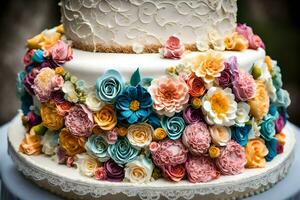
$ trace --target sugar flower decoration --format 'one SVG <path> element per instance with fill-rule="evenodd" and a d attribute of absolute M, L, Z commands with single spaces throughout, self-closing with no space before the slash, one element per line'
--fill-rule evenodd
<path fill-rule="evenodd" d="M 266 162 L 265 157 L 268 153 L 268 150 L 264 142 L 264 140 L 260 139 L 255 139 L 249 141 L 245 148 L 247 162 L 246 167 L 249 168 L 261 168 L 265 167 Z"/>
<path fill-rule="evenodd" d="M 88 108 L 92 111 L 96 112 L 100 110 L 104 105 L 104 102 L 103 102 L 96 97 L 96 95 L 95 91 L 90 91 L 87 95 L 86 100 L 85 98 L 85 103 Z"/>
<path fill-rule="evenodd" d="M 236 28 L 236 32 L 240 35 L 244 37 L 248 42 L 249 44 L 249 48 L 254 49 L 256 49 L 260 47 L 264 49 L 265 49 L 265 46 L 263 42 L 259 36 L 254 34 L 252 28 L 248 26 L 245 24 L 241 24 L 239 23 Z"/>
<path fill-rule="evenodd" d="M 109 156 L 107 150 L 109 145 L 108 144 L 106 140 L 103 135 L 99 135 L 93 134 L 95 135 L 90 136 L 85 144 L 85 148 L 88 154 L 94 157 L 100 161 L 101 162 L 103 162 L 109 159 Z"/>
<path fill-rule="evenodd" d="M 203 121 L 202 116 L 202 114 L 201 109 L 194 109 L 194 108 L 190 106 L 186 108 L 183 112 L 183 117 L 184 121 L 188 124 L 190 124 Z"/>
<path fill-rule="evenodd" d="M 264 140 L 269 141 L 273 139 L 275 135 L 276 132 L 275 127 L 275 121 L 276 119 L 272 116 L 269 114 L 267 115 L 266 115 L 260 124 L 261 130 L 260 128 L 261 136 Z"/>
<path fill-rule="evenodd" d="M 186 172 L 184 164 L 179 164 L 181 165 L 174 165 L 176 166 L 169 165 L 163 166 L 162 169 L 163 174 L 166 179 L 176 182 L 182 181 L 181 180 L 185 177 L 186 173 Z"/>
<path fill-rule="evenodd" d="M 19 147 L 19 151 L 25 154 L 30 155 L 37 155 L 41 154 L 42 150 L 42 147 L 41 140 L 40 136 L 31 134 L 26 134 Z"/>
<path fill-rule="evenodd" d="M 216 87 L 211 87 L 202 99 L 202 110 L 205 116 L 205 120 L 210 124 L 214 124 L 218 125 L 229 126 L 233 125 L 235 122 L 237 108 L 237 104 L 234 99 L 236 99 L 235 98 L 230 88 L 223 89 Z"/>
<path fill-rule="evenodd" d="M 237 58 L 234 56 L 232 56 L 224 61 L 225 68 L 224 69 L 221 73 L 221 76 L 216 79 L 217 84 L 222 88 L 231 87 L 238 68 L 237 65 Z"/>
<path fill-rule="evenodd" d="M 278 140 L 275 138 L 273 138 L 269 141 L 265 141 L 265 143 L 267 147 L 269 152 L 265 158 L 267 162 L 269 162 L 273 160 L 277 155 Z"/>
<path fill-rule="evenodd" d="M 236 32 L 235 32 L 230 35 L 229 35 L 224 39 L 225 47 L 228 50 L 241 51 L 247 49 L 249 46 L 249 42 L 241 35 L 240 35 Z"/>
<path fill-rule="evenodd" d="M 111 159 L 104 163 L 104 168 L 106 172 L 107 176 L 107 180 L 110 181 L 115 182 L 119 182 L 123 181 L 124 177 L 125 177 L 125 173 L 124 168 L 119 165 L 116 163 Z"/>
<path fill-rule="evenodd" d="M 189 94 L 194 97 L 198 97 L 203 95 L 205 93 L 206 89 L 205 84 L 202 78 L 198 77 L 193 73 L 188 77 L 187 84 L 189 87 Z"/>
<path fill-rule="evenodd" d="M 65 95 L 64 98 L 69 101 L 75 103 L 77 103 L 79 100 L 78 94 L 77 94 L 75 86 L 71 81 L 65 81 L 62 87 L 62 91 L 63 91 Z"/>
<path fill-rule="evenodd" d="M 107 178 L 107 173 L 104 167 L 97 167 L 94 171 L 94 175 L 97 180 L 106 180 Z"/>
<path fill-rule="evenodd" d="M 76 164 L 79 170 L 79 173 L 84 176 L 90 177 L 94 176 L 94 173 L 95 171 L 98 167 L 98 163 L 96 159 L 87 154 L 78 154 L 80 155 L 76 155 Z"/>
<path fill-rule="evenodd" d="M 69 61 L 73 58 L 72 54 L 72 50 L 71 46 L 70 46 L 64 42 L 60 40 L 57 43 L 50 48 L 44 52 L 44 54 L 46 57 L 50 57 L 56 62 L 59 64 L 63 64 L 67 61 Z"/>
<path fill-rule="evenodd" d="M 222 146 L 226 146 L 229 141 L 230 141 L 231 137 L 231 132 L 229 128 L 217 125 L 216 125 L 209 127 L 209 129 L 210 135 L 212 139 L 212 141 L 215 145 Z"/>
<path fill-rule="evenodd" d="M 42 138 L 41 142 L 42 146 L 42 152 L 47 155 L 55 155 L 56 151 L 56 149 L 58 146 L 58 134 L 56 134 L 48 130 L 44 135 Z"/>
<path fill-rule="evenodd" d="M 234 77 L 233 86 L 233 91 L 238 101 L 246 101 L 254 97 L 255 96 L 256 88 L 255 81 L 252 76 L 248 73 L 240 69 L 238 72 L 238 74 Z"/>
<path fill-rule="evenodd" d="M 109 105 L 104 105 L 99 111 L 94 113 L 94 120 L 97 125 L 103 130 L 107 131 L 111 130 L 116 126 L 117 122 L 117 117 L 114 109 L 113 106 Z"/>
<path fill-rule="evenodd" d="M 179 38 L 175 36 L 170 36 L 164 45 L 162 51 L 163 49 L 163 57 L 166 58 L 173 59 L 177 59 L 181 57 L 184 52 L 185 48 L 183 44 L 181 42 Z"/>
<path fill-rule="evenodd" d="M 54 131 L 58 130 L 62 128 L 64 124 L 64 117 L 58 113 L 58 111 L 56 108 L 55 104 L 51 101 L 48 103 L 42 103 L 40 108 L 40 112 L 43 123 L 44 126 L 48 128 L 52 131 Z"/>
<path fill-rule="evenodd" d="M 152 171 L 153 173 L 154 166 L 151 160 L 143 155 L 142 155 L 137 158 L 137 159 L 126 164 L 125 171 L 125 178 L 131 182 L 134 183 L 145 183 L 150 181 L 151 179 Z"/>
<path fill-rule="evenodd" d="M 205 35 L 201 37 L 201 39 L 196 42 L 197 49 L 200 51 L 208 51 L 209 49 L 213 49 L 219 51 L 224 51 L 225 49 L 225 47 L 223 39 L 217 31 L 213 30 L 210 30 L 206 38 Z M 202 39 L 205 38 L 207 39 Z"/>
<path fill-rule="evenodd" d="M 60 146 L 68 156 L 74 156 L 77 154 L 78 154 L 82 153 L 86 151 L 84 147 L 86 140 L 84 137 L 79 137 L 72 134 L 70 132 L 68 129 L 65 128 L 61 130 L 59 136 L 59 142 Z"/>
<path fill-rule="evenodd" d="M 145 123 L 140 123 L 138 124 L 134 124 L 128 127 L 127 131 L 127 135 L 126 135 L 130 143 L 135 147 L 139 149 L 139 148 L 143 148 L 148 146 L 151 142 L 152 141 L 153 129 L 149 124 Z"/>
<path fill-rule="evenodd" d="M 183 132 L 185 128 L 185 123 L 183 118 L 179 116 L 174 116 L 170 118 L 167 117 L 163 117 L 162 122 L 161 120 L 162 126 L 167 132 L 169 138 L 173 140 L 176 140 L 180 138 L 183 133 Z"/>
<path fill-rule="evenodd" d="M 236 141 L 236 142 L 242 146 L 245 146 L 248 142 L 249 134 L 252 128 L 252 126 L 250 125 L 244 125 L 246 126 L 238 127 L 240 126 L 235 126 L 231 127 L 232 139 Z"/>
<path fill-rule="evenodd" d="M 236 117 L 235 121 L 238 126 L 244 126 L 246 122 L 248 122 L 250 119 L 249 115 L 250 109 L 250 108 L 249 104 L 248 104 L 244 102 L 239 102 L 237 105 Z"/>

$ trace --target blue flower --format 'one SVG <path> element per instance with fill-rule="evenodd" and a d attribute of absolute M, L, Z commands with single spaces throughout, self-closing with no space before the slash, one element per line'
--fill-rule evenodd
<path fill-rule="evenodd" d="M 260 123 L 261 130 L 260 128 L 261 136 L 264 140 L 269 141 L 273 139 L 275 135 L 276 130 L 275 129 L 275 120 L 273 116 L 269 114 L 263 119 L 263 120 L 261 124 Z"/>
<path fill-rule="evenodd" d="M 268 162 L 273 160 L 273 159 L 277 154 L 277 142 L 278 142 L 276 138 L 273 138 L 269 141 L 265 141 L 266 147 L 267 147 L 269 152 L 265 158 Z"/>
<path fill-rule="evenodd" d="M 103 101 L 107 103 L 112 103 L 114 102 L 116 97 L 121 93 L 124 87 L 124 81 L 120 74 L 120 73 L 115 70 L 108 70 L 107 72 L 96 80 L 96 95 L 98 99 Z"/>
<path fill-rule="evenodd" d="M 26 91 L 25 93 L 21 98 L 21 109 L 24 115 L 26 115 L 30 112 L 30 108 L 33 104 L 33 99 L 31 95 L 29 95 Z"/>
<path fill-rule="evenodd" d="M 276 95 L 277 97 L 275 102 L 276 106 L 280 107 L 284 107 L 287 108 L 290 104 L 291 102 L 289 94 L 286 90 L 282 89 L 278 89 L 276 92 Z"/>
<path fill-rule="evenodd" d="M 289 116 L 287 112 L 287 108 L 283 107 L 278 107 L 278 109 L 277 107 L 278 111 L 282 116 L 284 120 L 285 125 L 286 124 L 289 117 Z"/>
<path fill-rule="evenodd" d="M 242 146 L 245 146 L 248 142 L 248 136 L 252 128 L 252 126 L 250 125 L 246 125 L 242 127 L 237 126 L 233 126 L 231 129 L 232 139 L 234 140 Z"/>
<path fill-rule="evenodd" d="M 113 144 L 109 145 L 108 149 L 108 153 L 109 155 L 117 164 L 122 165 L 132 161 L 135 160 L 140 152 L 141 151 L 137 149 L 132 146 L 126 137 L 124 137 L 118 139 L 115 144 Z"/>
<path fill-rule="evenodd" d="M 159 128 L 163 125 L 161 125 L 161 120 L 157 114 L 153 113 L 152 113 L 148 116 L 148 120 L 147 118 L 146 122 L 151 125 L 154 129 Z"/>
<path fill-rule="evenodd" d="M 276 63 L 274 66 L 273 64 L 272 70 L 272 74 L 271 72 L 272 77 L 272 81 L 274 86 L 277 90 L 281 88 L 283 85 L 281 71 L 279 65 L 278 67 Z"/>
<path fill-rule="evenodd" d="M 96 157 L 100 162 L 104 162 L 108 160 L 109 158 L 108 151 L 108 146 L 109 146 L 105 138 L 101 135 L 93 135 L 89 137 L 87 142 L 85 144 L 85 148 L 90 155 Z"/>
<path fill-rule="evenodd" d="M 169 138 L 173 140 L 176 140 L 180 138 L 184 131 L 185 127 L 185 122 L 183 118 L 175 115 L 175 116 L 169 118 L 165 116 L 162 120 L 162 128 L 164 128 L 167 132 Z"/>
<path fill-rule="evenodd" d="M 121 121 L 125 121 L 124 120 L 130 124 L 142 122 L 151 114 L 152 110 L 152 106 L 153 102 L 152 101 L 151 96 L 146 89 L 139 85 L 135 87 L 133 86 L 128 86 L 116 99 L 116 107 L 118 119 Z"/>
<path fill-rule="evenodd" d="M 277 112 L 277 107 L 273 104 L 271 104 L 269 108 L 268 114 L 272 116 L 275 120 L 278 119 L 279 115 L 278 110 Z"/>
<path fill-rule="evenodd" d="M 26 75 L 26 72 L 24 71 L 22 71 L 18 73 L 16 79 L 16 88 L 17 96 L 20 98 L 25 95 L 25 91 L 26 92 L 24 87 L 24 83 L 23 82 Z"/>
<path fill-rule="evenodd" d="M 44 51 L 40 49 L 39 49 L 37 50 L 36 50 L 32 56 L 32 58 L 31 58 L 33 62 L 37 63 L 41 63 L 45 61 L 44 54 L 43 56 Z"/>

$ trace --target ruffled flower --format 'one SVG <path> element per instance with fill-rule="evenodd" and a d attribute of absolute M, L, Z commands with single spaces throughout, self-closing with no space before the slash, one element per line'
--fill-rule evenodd
<path fill-rule="evenodd" d="M 236 142 L 242 146 L 245 146 L 248 142 L 248 137 L 250 132 L 252 128 L 252 126 L 248 125 L 246 125 L 242 127 L 237 126 L 233 126 L 231 129 L 231 131 L 232 139 L 236 141 Z"/>
<path fill-rule="evenodd" d="M 96 97 L 96 93 L 94 91 L 90 91 L 87 95 L 86 99 L 85 100 L 85 105 L 92 111 L 96 112 L 100 110 L 104 105 L 105 104 Z"/>
<path fill-rule="evenodd" d="M 231 137 L 231 132 L 229 128 L 221 126 L 216 125 L 209 127 L 209 129 L 210 135 L 212 139 L 212 141 L 215 145 L 222 146 L 226 146 L 226 144 L 230 141 Z"/>
<path fill-rule="evenodd" d="M 249 44 L 249 48 L 252 49 L 256 49 L 261 48 L 265 49 L 265 45 L 261 38 L 257 35 L 253 35 L 250 37 Z"/>
<path fill-rule="evenodd" d="M 65 118 L 65 124 L 66 126 L 70 131 L 73 135 L 78 136 L 88 137 L 90 136 L 92 132 L 93 122 L 93 118 L 92 114 L 84 105 L 80 104 L 73 106 L 70 110 L 68 114 Z"/>
<path fill-rule="evenodd" d="M 151 95 L 153 102 L 154 102 L 153 107 L 157 112 L 158 114 L 165 115 L 170 117 L 177 113 L 181 112 L 185 107 L 188 102 L 189 98 L 189 92 L 188 94 L 189 89 L 185 81 L 180 78 L 176 76 L 164 76 L 159 78 L 152 81 L 151 85 L 148 89 L 148 90 Z"/>
<path fill-rule="evenodd" d="M 212 160 L 208 157 L 204 156 L 197 156 L 199 157 L 194 156 L 190 156 L 185 164 L 186 172 L 187 170 L 188 179 L 190 182 L 195 183 L 204 182 L 208 182 L 218 178 L 220 175 L 215 165 Z"/>
<path fill-rule="evenodd" d="M 151 96 L 146 89 L 139 85 L 135 87 L 133 86 L 128 86 L 116 99 L 116 110 L 118 115 L 118 119 L 121 121 L 125 121 L 130 124 L 146 121 L 144 120 L 151 114 L 152 110 L 152 106 L 153 102 L 152 101 Z"/>
<path fill-rule="evenodd" d="M 95 167 L 94 174 L 94 175 L 97 180 L 106 180 L 107 178 L 107 173 L 104 167 L 97 167 L 96 169 Z"/>
<path fill-rule="evenodd" d="M 128 127 L 127 132 L 127 137 L 132 146 L 139 149 L 142 148 L 147 147 L 151 142 L 152 141 L 153 129 L 149 124 L 145 123 L 141 123 L 137 124 L 134 124 Z"/>
<path fill-rule="evenodd" d="M 60 64 L 64 64 L 65 62 L 69 61 L 73 58 L 72 54 L 72 50 L 71 46 L 70 46 L 64 42 L 60 40 L 57 43 L 47 50 L 44 54 L 46 57 L 50 57 L 56 62 Z"/>
<path fill-rule="evenodd" d="M 65 152 L 68 156 L 74 156 L 77 154 L 78 154 L 82 153 L 86 151 L 84 147 L 86 142 L 86 139 L 83 137 L 79 137 L 72 134 L 70 132 L 68 129 L 64 128 L 65 129 L 62 129 L 59 135 L 59 142 L 60 146 Z"/>
<path fill-rule="evenodd" d="M 115 128 L 111 130 L 106 133 L 106 139 L 109 145 L 110 144 L 115 144 L 116 140 L 117 142 L 118 136 L 117 128 Z"/>
<path fill-rule="evenodd" d="M 265 141 L 267 147 L 269 152 L 265 158 L 267 162 L 269 162 L 273 160 L 275 156 L 276 158 L 277 154 L 277 150 L 278 140 L 275 138 L 273 138 L 269 141 Z"/>
<path fill-rule="evenodd" d="M 269 141 L 273 139 L 275 135 L 276 132 L 275 127 L 275 120 L 273 116 L 269 115 L 267 115 L 263 120 L 261 124 L 260 123 L 261 130 L 260 128 L 261 136 L 264 140 Z"/>
<path fill-rule="evenodd" d="M 109 145 L 106 140 L 102 135 L 96 135 L 94 134 L 88 138 L 88 140 L 85 144 L 85 148 L 88 154 L 89 154 L 97 159 L 101 162 L 104 162 L 109 159 L 109 156 L 107 151 Z"/>
<path fill-rule="evenodd" d="M 103 130 L 107 130 L 105 131 L 111 130 L 116 126 L 117 122 L 117 117 L 113 107 L 110 105 L 104 105 L 106 106 L 102 107 L 100 111 L 94 113 L 94 120 L 97 125 Z"/>
<path fill-rule="evenodd" d="M 236 32 L 237 32 L 245 38 L 245 39 L 249 40 L 249 38 L 253 35 L 253 31 L 251 27 L 246 25 L 247 24 L 238 23 L 236 28 Z"/>
<path fill-rule="evenodd" d="M 279 89 L 283 86 L 281 71 L 280 67 L 277 65 L 277 61 L 272 60 L 272 69 L 271 74 L 274 87 L 278 90 Z"/>
<path fill-rule="evenodd" d="M 266 162 L 265 157 L 268 153 L 268 150 L 263 140 L 261 139 L 254 139 L 249 141 L 245 148 L 247 162 L 246 167 L 249 168 L 261 168 L 265 167 Z"/>
<path fill-rule="evenodd" d="M 31 95 L 34 95 L 34 88 L 33 90 L 34 81 L 39 72 L 40 71 L 36 68 L 34 68 L 29 72 L 28 72 L 23 80 L 24 87 L 27 92 Z"/>
<path fill-rule="evenodd" d="M 256 86 L 256 92 L 254 98 L 250 99 L 248 102 L 250 106 L 250 112 L 258 122 L 260 120 L 268 113 L 269 107 L 269 98 L 267 90 L 265 85 L 263 81 L 259 80 L 257 80 L 256 82 L 255 80 Z"/>
<path fill-rule="evenodd" d="M 249 44 L 249 48 L 254 49 L 256 49 L 260 47 L 264 49 L 265 49 L 265 46 L 260 37 L 254 34 L 252 28 L 248 26 L 245 24 L 241 24 L 239 23 L 236 28 L 236 31 L 246 39 L 247 39 Z"/>
<path fill-rule="evenodd" d="M 189 94 L 194 97 L 198 97 L 203 95 L 205 93 L 206 89 L 204 81 L 201 79 L 203 78 L 197 77 L 193 72 L 189 77 L 187 81 L 187 84 L 189 88 Z"/>
<path fill-rule="evenodd" d="M 98 163 L 96 159 L 87 154 L 79 154 L 81 155 L 77 155 L 76 158 L 77 162 L 76 160 L 77 169 L 78 168 L 81 175 L 89 177 L 95 176 L 94 175 L 95 170 L 98 168 Z"/>
<path fill-rule="evenodd" d="M 238 75 L 234 77 L 233 86 L 233 91 L 238 101 L 246 101 L 254 97 L 255 96 L 256 88 L 255 81 L 252 76 L 248 73 L 240 69 L 238 72 Z"/>
<path fill-rule="evenodd" d="M 237 106 L 236 117 L 235 121 L 238 126 L 244 126 L 246 122 L 248 122 L 250 120 L 249 113 L 250 112 L 250 108 L 249 104 L 248 104 L 244 102 L 239 102 Z"/>
<path fill-rule="evenodd" d="M 210 133 L 205 123 L 201 122 L 197 122 L 199 123 L 194 123 L 189 125 L 185 128 L 184 133 L 182 137 L 182 141 L 183 143 L 189 150 L 192 154 L 197 155 L 205 154 L 207 153 L 210 146 L 211 140 Z"/>
<path fill-rule="evenodd" d="M 183 118 L 186 123 L 189 124 L 200 122 L 204 121 L 203 120 L 202 117 L 202 113 L 200 109 L 194 109 L 194 108 L 190 106 L 186 108 L 183 112 Z"/>
<path fill-rule="evenodd" d="M 225 47 L 227 50 L 240 51 L 247 49 L 248 49 L 249 45 L 249 42 L 243 36 L 238 34 L 238 32 L 235 32 L 230 35 L 229 35 L 224 39 Z"/>
<path fill-rule="evenodd" d="M 58 110 L 59 115 L 65 116 L 70 110 L 72 108 L 73 104 L 67 101 L 64 101 L 61 103 L 56 104 L 57 112 Z"/>
<path fill-rule="evenodd" d="M 229 126 L 233 125 L 235 122 L 237 108 L 237 104 L 234 99 L 236 99 L 235 98 L 230 88 L 223 89 L 216 87 L 211 87 L 202 99 L 202 110 L 205 116 L 205 120 L 210 124 L 214 124 L 218 125 Z"/>
<path fill-rule="evenodd" d="M 116 143 L 109 146 L 108 151 L 108 152 L 110 156 L 116 163 L 120 165 L 128 163 L 136 159 L 140 151 L 133 147 L 130 143 L 127 138 L 119 138 L 116 142 Z"/>
<path fill-rule="evenodd" d="M 26 134 L 19 147 L 19 151 L 25 154 L 30 155 L 37 155 L 41 154 L 42 150 L 42 146 L 40 136 L 36 135 L 28 134 Z"/>
<path fill-rule="evenodd" d="M 187 156 L 188 151 L 187 149 L 180 140 L 173 140 L 167 139 L 156 143 L 157 142 L 152 142 L 149 147 L 152 155 L 152 159 L 155 165 L 159 166 L 160 167 L 167 165 L 177 165 L 185 163 Z"/>
<path fill-rule="evenodd" d="M 179 38 L 175 36 L 170 36 L 164 45 L 163 50 L 163 57 L 166 58 L 173 59 L 177 59 L 181 57 L 184 52 L 185 48 L 184 46 L 181 42 Z"/>
<path fill-rule="evenodd" d="M 162 122 L 161 121 L 163 129 L 167 131 L 168 137 L 173 140 L 176 140 L 180 138 L 184 131 L 185 127 L 185 123 L 183 118 L 179 116 L 174 116 L 170 118 L 166 117 L 163 117 Z"/>
<path fill-rule="evenodd" d="M 58 134 L 56 134 L 48 130 L 44 135 L 42 138 L 41 142 L 42 146 L 42 152 L 47 155 L 55 155 L 56 151 L 56 149 L 58 146 Z"/>
<path fill-rule="evenodd" d="M 280 113 L 279 116 L 275 122 L 276 133 L 278 133 L 282 131 L 285 126 L 285 123 L 284 118 Z"/>
<path fill-rule="evenodd" d="M 58 112 L 54 103 L 50 101 L 51 102 L 46 103 L 42 103 L 40 108 L 40 112 L 43 123 L 44 126 L 48 128 L 52 131 L 54 131 L 58 130 L 62 128 L 64 124 L 64 117 L 58 113 Z"/>
<path fill-rule="evenodd" d="M 231 57 L 225 60 L 224 64 L 225 66 L 224 70 L 221 72 L 221 76 L 216 79 L 217 84 L 222 88 L 231 87 L 234 79 L 234 71 L 237 71 L 237 58 L 234 56 Z"/>
<path fill-rule="evenodd" d="M 114 70 L 109 70 L 105 72 L 105 74 L 100 77 L 96 80 L 96 94 L 98 99 L 103 101 L 107 103 L 112 103 L 114 102 L 116 97 L 123 91 L 124 85 L 124 81 L 122 77 L 118 71 Z"/>
<path fill-rule="evenodd" d="M 209 49 L 213 49 L 219 51 L 224 51 L 225 49 L 225 47 L 223 39 L 218 32 L 214 30 L 210 30 L 206 38 L 205 35 L 202 36 L 200 40 L 196 41 L 196 46 L 199 51 L 208 51 Z"/>
<path fill-rule="evenodd" d="M 247 162 L 244 148 L 234 141 L 232 139 L 231 141 L 227 143 L 226 147 L 221 148 L 221 155 L 217 158 L 216 159 L 216 164 L 218 168 L 223 175 L 234 175 L 242 173 Z"/>
<path fill-rule="evenodd" d="M 278 107 L 282 107 L 287 108 L 290 104 L 291 102 L 289 94 L 286 90 L 282 89 L 278 89 L 276 92 L 276 96 L 277 96 L 275 103 Z"/>
<path fill-rule="evenodd" d="M 116 163 L 111 159 L 107 161 L 103 165 L 107 175 L 107 180 L 113 182 L 119 182 L 123 181 L 123 180 L 125 176 L 125 172 L 123 168 L 124 167 L 122 167 Z"/>
<path fill-rule="evenodd" d="M 126 164 L 125 171 L 125 178 L 131 182 L 134 183 L 143 183 L 150 182 L 151 177 L 154 167 L 154 166 L 151 160 L 147 158 L 143 155 L 141 155 L 135 160 Z"/>
<path fill-rule="evenodd" d="M 77 103 L 79 99 L 79 98 L 74 85 L 71 81 L 65 81 L 62 87 L 62 91 L 63 91 L 65 95 L 64 98 L 69 101 L 75 103 Z"/>
<path fill-rule="evenodd" d="M 201 77 L 204 81 L 206 83 L 210 83 L 214 81 L 214 79 L 221 76 L 221 72 L 223 71 L 225 67 L 223 59 L 221 55 L 221 54 L 214 53 L 212 52 L 208 52 L 210 53 L 204 55 L 200 55 L 196 57 L 192 60 L 192 65 L 191 69 L 193 73 L 194 72 L 197 77 Z"/>
<path fill-rule="evenodd" d="M 176 166 L 169 165 L 163 166 L 162 169 L 163 174 L 165 178 L 172 181 L 177 182 L 181 181 L 185 176 L 186 172 L 184 164 L 179 164 L 181 165 L 174 165 Z"/>

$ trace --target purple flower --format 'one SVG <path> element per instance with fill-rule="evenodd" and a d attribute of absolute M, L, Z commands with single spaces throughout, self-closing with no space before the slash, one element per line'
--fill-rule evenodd
<path fill-rule="evenodd" d="M 203 120 L 202 121 L 201 110 L 199 109 L 195 109 L 190 106 L 186 108 L 183 112 L 183 117 L 184 121 L 188 124 L 190 124 L 198 122 L 202 122 Z"/>
<path fill-rule="evenodd" d="M 106 172 L 107 176 L 107 180 L 113 182 L 119 182 L 123 181 L 123 180 L 125 176 L 125 172 L 123 168 L 123 167 L 120 166 L 111 159 L 104 163 L 104 168 Z"/>
<path fill-rule="evenodd" d="M 245 24 L 238 23 L 236 28 L 236 32 L 237 32 L 241 35 L 246 39 L 249 41 L 250 41 L 250 39 L 253 35 L 253 31 L 251 27 L 250 27 Z"/>
<path fill-rule="evenodd" d="M 37 75 L 39 71 L 37 68 L 33 68 L 31 72 L 27 73 L 27 74 L 24 79 L 24 86 L 26 90 L 30 95 L 34 95 L 34 92 L 32 87 L 34 83 L 34 80 Z"/>
<path fill-rule="evenodd" d="M 52 98 L 56 104 L 61 104 L 65 101 L 64 98 L 64 93 L 60 90 L 52 92 L 51 96 L 51 100 Z"/>
<path fill-rule="evenodd" d="M 56 153 L 58 161 L 58 164 L 66 164 L 67 158 L 67 156 L 65 152 L 62 148 L 58 148 L 57 152 Z"/>
<path fill-rule="evenodd" d="M 41 123 L 42 122 L 41 117 L 35 114 L 34 112 L 30 111 L 27 115 L 27 119 L 30 126 L 34 126 Z"/>
<path fill-rule="evenodd" d="M 284 127 L 285 125 L 284 117 L 280 114 L 279 115 L 279 116 L 277 120 L 275 122 L 276 133 L 280 133 Z"/>

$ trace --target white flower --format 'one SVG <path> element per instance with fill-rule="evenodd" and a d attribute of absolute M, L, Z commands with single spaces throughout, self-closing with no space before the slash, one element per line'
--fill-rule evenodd
<path fill-rule="evenodd" d="M 215 30 L 211 30 L 208 34 L 207 37 L 202 37 L 197 41 L 196 42 L 196 46 L 198 50 L 204 52 L 204 51 L 208 51 L 209 49 L 213 49 L 219 51 L 224 51 L 225 49 L 224 38 L 221 37 L 219 33 Z"/>
<path fill-rule="evenodd" d="M 244 102 L 239 102 L 237 106 L 236 117 L 235 121 L 238 126 L 244 126 L 247 121 L 249 121 L 250 117 L 249 116 L 250 108 L 249 104 L 248 104 Z"/>
<path fill-rule="evenodd" d="M 236 97 L 232 94 L 232 90 L 229 88 L 224 89 L 224 90 L 218 87 L 211 87 L 202 99 L 203 107 L 202 105 L 202 110 L 205 116 L 205 119 L 209 124 L 214 125 L 212 124 L 227 126 L 231 126 L 235 124 L 236 113 L 237 109 L 237 104 L 234 99 Z"/>
<path fill-rule="evenodd" d="M 127 163 L 125 170 L 125 179 L 126 179 L 131 182 L 136 183 L 145 183 L 150 181 L 154 167 L 154 166 L 151 160 L 147 158 L 143 155 L 141 155 L 135 160 L 131 162 Z"/>
<path fill-rule="evenodd" d="M 137 124 L 134 124 L 128 127 L 127 132 L 127 137 L 129 141 L 132 145 L 133 146 L 137 148 L 142 148 L 148 146 L 151 142 L 152 141 L 153 129 L 149 124 L 145 123 L 141 123 Z"/>
<path fill-rule="evenodd" d="M 212 138 L 212 140 L 215 145 L 222 146 L 226 146 L 226 145 L 231 139 L 231 132 L 229 128 L 221 126 L 215 125 L 210 127 L 209 128 L 210 134 Z"/>
<path fill-rule="evenodd" d="M 252 128 L 249 133 L 248 138 L 250 139 L 254 139 L 259 137 L 261 133 L 260 132 L 260 126 L 258 126 L 258 125 L 254 118 L 252 118 L 251 122 Z"/>
<path fill-rule="evenodd" d="M 132 50 L 137 54 L 139 54 L 143 52 L 144 48 L 144 46 L 143 45 L 138 43 L 134 43 L 132 46 Z"/>
<path fill-rule="evenodd" d="M 76 164 L 79 171 L 81 175 L 85 176 L 90 177 L 94 176 L 94 172 L 95 170 L 98 166 L 97 160 L 91 156 L 87 154 L 77 154 L 75 160 L 75 164 Z"/>
<path fill-rule="evenodd" d="M 176 72 L 179 74 L 186 74 L 184 75 L 188 76 L 192 73 L 191 68 L 192 65 L 191 64 L 188 60 L 184 58 L 182 62 L 182 64 L 177 65 L 176 68 Z"/>
<path fill-rule="evenodd" d="M 70 81 L 67 81 L 63 84 L 62 89 L 62 90 L 65 94 L 65 98 L 69 101 L 75 103 L 79 102 L 78 101 L 78 96 L 76 92 L 74 84 Z"/>
<path fill-rule="evenodd" d="M 105 105 L 104 102 L 100 101 L 96 96 L 96 95 L 95 91 L 90 91 L 87 95 L 85 102 L 85 103 L 90 110 L 95 112 L 98 111 Z"/>
<path fill-rule="evenodd" d="M 196 46 L 198 50 L 202 52 L 207 51 L 210 49 L 209 42 L 209 40 L 208 39 L 204 40 L 206 39 L 201 39 L 197 41 L 196 42 Z"/>
<path fill-rule="evenodd" d="M 43 146 L 42 148 L 42 152 L 45 154 L 50 156 L 55 154 L 56 152 L 56 148 L 58 145 L 58 141 L 55 139 L 56 135 L 52 132 L 49 130 L 48 129 L 43 137 L 41 142 Z"/>
<path fill-rule="evenodd" d="M 271 78 L 267 78 L 265 81 L 266 88 L 268 92 L 268 94 L 270 98 L 273 102 L 275 102 L 277 98 L 276 91 L 276 89 L 273 84 L 272 78 L 270 77 Z"/>
<path fill-rule="evenodd" d="M 260 68 L 261 72 L 261 77 L 260 75 L 259 80 L 263 80 L 264 81 L 271 78 L 271 75 L 268 69 L 268 67 L 266 63 L 265 64 L 264 60 L 260 60 L 262 61 L 258 61 L 254 64 L 256 65 Z"/>

